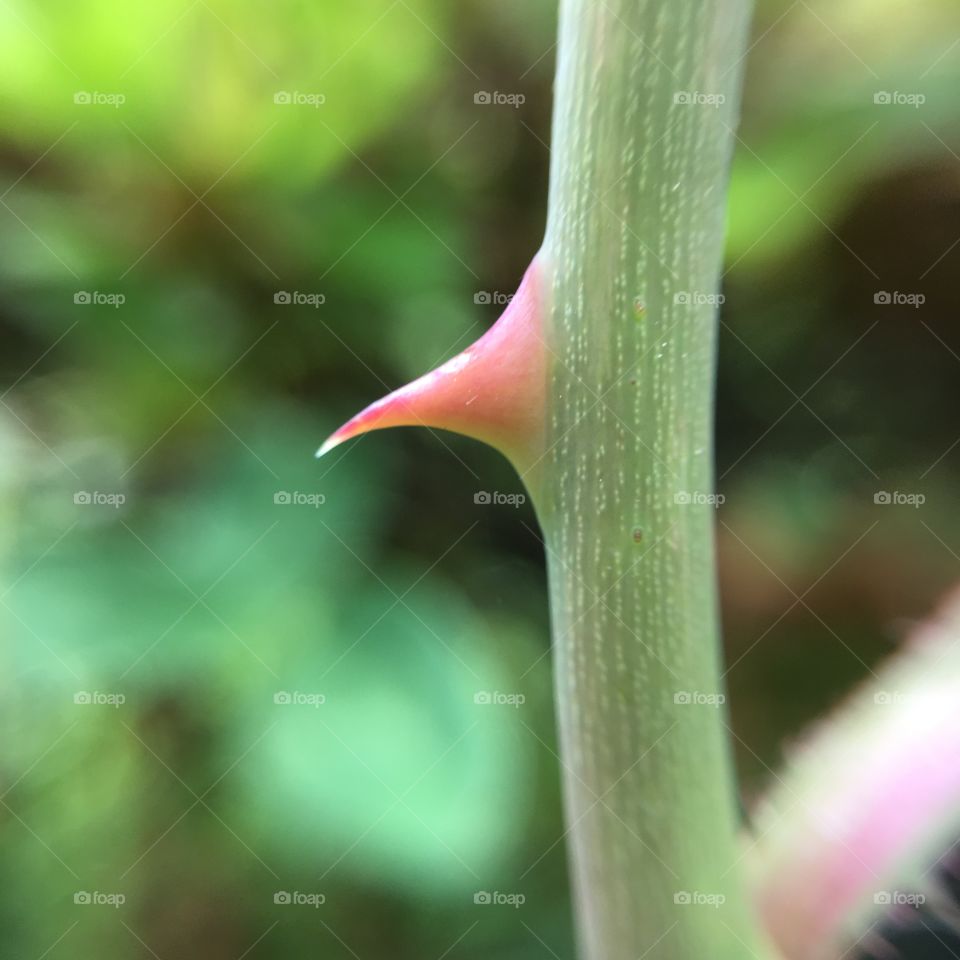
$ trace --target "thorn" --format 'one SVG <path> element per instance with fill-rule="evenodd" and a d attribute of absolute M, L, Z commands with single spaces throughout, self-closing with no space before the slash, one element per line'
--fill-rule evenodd
<path fill-rule="evenodd" d="M 396 426 L 422 426 L 451 430 L 487 443 L 503 452 L 521 472 L 537 461 L 543 446 L 546 367 L 543 334 L 539 258 L 535 258 L 525 275 L 519 289 L 497 322 L 470 347 L 429 373 L 368 406 L 333 433 L 316 452 L 319 458 L 346 440 L 371 431 Z"/>

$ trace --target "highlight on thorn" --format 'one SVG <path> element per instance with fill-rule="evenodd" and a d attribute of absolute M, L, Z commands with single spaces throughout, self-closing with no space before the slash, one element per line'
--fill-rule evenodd
<path fill-rule="evenodd" d="M 546 367 L 546 349 L 543 336 L 542 266 L 538 255 L 529 266 L 517 291 L 498 321 L 470 347 L 430 372 L 366 407 L 332 434 L 317 451 L 318 458 L 351 438 L 376 430 L 402 426 L 421 426 L 449 430 L 483 441 L 504 453 L 521 473 L 530 470 L 541 456 L 543 445 Z"/>

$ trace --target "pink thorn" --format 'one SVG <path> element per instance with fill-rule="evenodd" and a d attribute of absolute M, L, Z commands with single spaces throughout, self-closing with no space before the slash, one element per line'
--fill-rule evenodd
<path fill-rule="evenodd" d="M 318 458 L 350 438 L 375 430 L 401 426 L 424 426 L 454 431 L 487 443 L 503 452 L 521 470 L 530 467 L 540 455 L 543 437 L 546 369 L 540 289 L 541 267 L 536 257 L 526 272 L 518 290 L 498 321 L 474 344 L 433 371 L 368 406 L 333 433 L 318 450 Z"/>

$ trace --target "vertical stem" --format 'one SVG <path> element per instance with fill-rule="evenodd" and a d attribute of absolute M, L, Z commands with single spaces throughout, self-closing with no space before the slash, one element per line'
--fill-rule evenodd
<path fill-rule="evenodd" d="M 748 0 L 562 0 L 548 229 L 544 245 L 552 369 L 548 392 L 548 435 L 540 509 L 549 551 L 560 729 L 574 878 L 584 956 L 590 960 L 748 959 L 758 946 L 739 885 L 735 793 L 722 707 L 713 533 L 712 431 L 717 291 L 723 239 L 725 191 L 749 12 Z"/>

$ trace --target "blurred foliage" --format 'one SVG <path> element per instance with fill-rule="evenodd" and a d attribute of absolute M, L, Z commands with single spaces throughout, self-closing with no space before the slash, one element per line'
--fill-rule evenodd
<path fill-rule="evenodd" d="M 457 438 L 413 431 L 362 439 L 319 464 L 310 456 L 327 431 L 364 403 L 461 348 L 496 317 L 475 294 L 511 291 L 539 240 L 545 206 L 555 14 L 552 4 L 390 2 L 250 4 L 151 0 L 132 6 L 11 1 L 1 5 L 0 315 L 5 341 L 0 419 L 0 549 L 4 643 L 0 928 L 13 956 L 271 958 L 315 952 L 344 957 L 572 956 L 553 728 L 541 551 L 531 511 L 474 504 L 478 489 L 516 491 L 518 482 L 497 455 Z M 957 241 L 959 14 L 950 2 L 929 2 L 908 17 L 890 1 L 791 4 L 760 2 L 734 181 L 719 388 L 720 550 L 737 742 L 748 794 L 765 780 L 786 738 L 862 675 L 957 576 L 960 529 L 951 492 L 957 481 Z M 923 491 L 924 509 L 875 507 L 875 490 Z M 520 110 L 474 105 L 478 90 L 524 92 Z M 925 307 L 877 307 L 875 292 L 922 291 Z M 523 909 L 473 904 L 477 891 L 523 892 Z M 880 90 L 925 94 L 922 108 L 873 103 Z M 124 894 L 121 908 L 74 903 L 77 892 Z M 497 691 L 525 697 L 522 707 L 476 704 L 475 695 Z M 282 891 L 325 895 L 318 908 L 273 902 Z M 75 703 L 80 693 L 124 696 L 121 706 Z M 125 498 L 119 506 L 74 501 L 83 492 Z M 283 492 L 324 498 L 317 506 L 274 501 Z M 277 302 L 280 292 L 310 296 L 318 305 Z"/>

